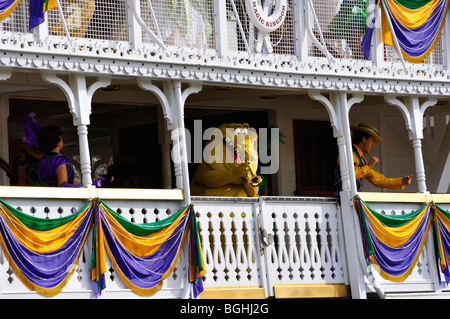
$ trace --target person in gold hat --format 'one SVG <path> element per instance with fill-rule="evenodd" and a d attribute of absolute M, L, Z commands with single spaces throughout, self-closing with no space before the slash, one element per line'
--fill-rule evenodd
<path fill-rule="evenodd" d="M 409 185 L 411 183 L 412 175 L 395 178 L 387 178 L 383 175 L 375 170 L 374 169 L 380 161 L 378 157 L 372 155 L 367 162 L 363 154 L 369 154 L 376 143 L 381 143 L 382 140 L 377 129 L 365 123 L 361 123 L 357 126 L 351 127 L 353 134 L 352 138 L 353 146 L 353 156 L 355 175 L 357 182 L 357 190 L 362 191 L 363 179 L 365 178 L 374 185 L 381 188 L 400 189 L 404 189 L 405 185 Z M 341 186 L 339 166 L 339 157 L 335 174 L 335 189 L 337 194 L 341 190 Z"/>

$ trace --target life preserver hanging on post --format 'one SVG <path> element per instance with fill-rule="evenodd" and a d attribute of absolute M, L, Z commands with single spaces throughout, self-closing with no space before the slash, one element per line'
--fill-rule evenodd
<path fill-rule="evenodd" d="M 275 0 L 275 6 L 273 12 L 271 12 L 271 0 L 265 0 L 263 5 L 261 4 L 262 0 L 245 0 L 247 13 L 253 25 L 259 30 L 256 41 L 256 52 L 262 52 L 263 44 L 264 42 L 267 52 L 272 53 L 273 51 L 272 45 L 270 41 L 269 33 L 278 29 L 283 23 L 286 17 L 287 11 L 287 0 Z"/>
<path fill-rule="evenodd" d="M 262 0 L 245 0 L 246 10 L 249 17 L 252 22 L 258 29 L 264 33 L 272 32 L 279 28 L 283 23 L 285 19 L 287 12 L 287 0 L 276 0 L 274 11 L 270 14 L 269 10 L 270 6 L 270 0 L 265 1 L 264 5 L 260 4 Z"/>

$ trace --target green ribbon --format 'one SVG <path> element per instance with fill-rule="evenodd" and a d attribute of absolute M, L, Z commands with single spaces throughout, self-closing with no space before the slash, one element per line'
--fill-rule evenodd
<path fill-rule="evenodd" d="M 36 217 L 26 214 L 4 202 L 4 201 L 0 200 L 1 204 L 5 206 L 9 211 L 12 214 L 18 219 L 27 227 L 34 230 L 47 231 L 56 228 L 65 224 L 71 221 L 77 217 L 90 203 L 89 203 L 77 212 L 60 218 L 49 219 Z"/>
<path fill-rule="evenodd" d="M 424 6 L 433 0 L 395 0 L 395 2 L 407 8 L 412 10 L 417 9 Z"/>

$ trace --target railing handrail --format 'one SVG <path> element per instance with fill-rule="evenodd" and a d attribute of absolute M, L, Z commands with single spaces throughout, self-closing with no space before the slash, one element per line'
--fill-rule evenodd
<path fill-rule="evenodd" d="M 420 193 L 411 193 L 379 192 L 359 192 L 358 195 L 361 199 L 367 202 L 384 202 L 395 203 L 393 202 L 402 203 L 428 203 L 432 202 L 437 203 L 450 203 L 450 194 L 442 194 Z"/>
<path fill-rule="evenodd" d="M 63 199 L 90 199 L 97 198 L 104 199 L 127 200 L 143 200 L 180 201 L 184 199 L 183 192 L 181 189 L 137 189 L 115 188 L 102 188 L 88 187 L 72 188 L 56 187 L 12 186 L 0 186 L 0 198 L 20 198 Z"/>

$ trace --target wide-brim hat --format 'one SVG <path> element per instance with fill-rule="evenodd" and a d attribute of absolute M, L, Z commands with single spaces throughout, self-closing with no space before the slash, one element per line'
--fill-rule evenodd
<path fill-rule="evenodd" d="M 357 130 L 363 131 L 369 134 L 375 138 L 375 142 L 377 143 L 381 143 L 382 141 L 382 139 L 379 134 L 379 131 L 375 128 L 374 127 L 364 123 L 359 123 L 358 126 L 352 126 L 351 129 L 352 131 Z"/>

